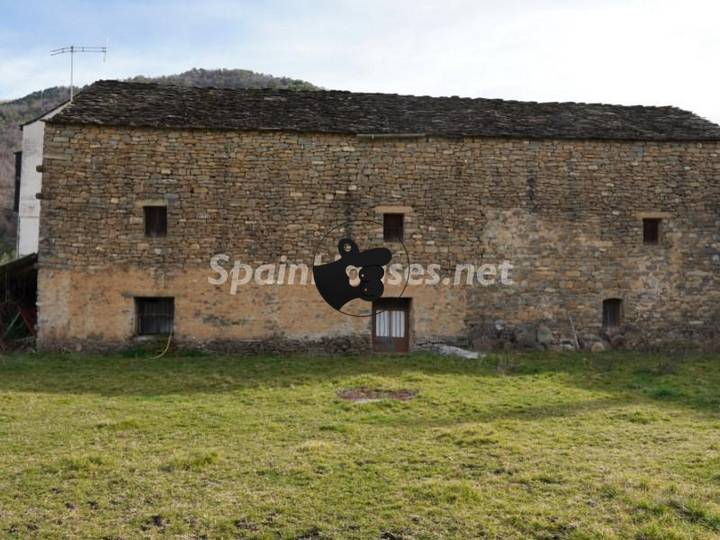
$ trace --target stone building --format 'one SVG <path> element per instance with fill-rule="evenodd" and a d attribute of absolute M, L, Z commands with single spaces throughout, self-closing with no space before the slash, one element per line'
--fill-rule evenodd
<path fill-rule="evenodd" d="M 38 340 L 42 349 L 122 347 L 146 334 L 168 334 L 184 345 L 240 350 L 411 350 L 433 342 L 485 347 L 507 344 L 580 347 L 603 341 L 604 346 L 646 347 L 695 344 L 717 349 L 720 337 L 720 127 L 678 108 L 421 97 L 361 93 L 206 89 L 100 81 L 77 96 L 74 102 L 46 122 L 38 280 Z M 348 316 L 328 306 L 311 282 L 301 283 L 302 265 L 312 267 L 318 246 L 338 245 L 334 227 L 346 223 L 362 248 L 378 242 L 401 252 L 410 265 L 393 284 L 387 267 L 384 297 L 371 304 L 358 299 L 373 317 Z"/>

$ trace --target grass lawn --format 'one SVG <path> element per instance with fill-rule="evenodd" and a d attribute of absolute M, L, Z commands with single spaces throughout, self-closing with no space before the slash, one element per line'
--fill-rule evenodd
<path fill-rule="evenodd" d="M 716 355 L 658 356 L 611 352 L 594 355 L 549 353 L 494 355 L 475 361 L 416 355 L 404 357 L 295 358 L 168 357 L 161 359 L 27 355 L 0 359 L 0 538 L 55 537 L 108 538 L 167 537 L 198 538 L 360 538 L 364 539 L 457 538 L 720 538 L 720 357 Z M 359 403 L 340 400 L 335 392 L 356 387 L 417 390 L 414 400 Z"/>

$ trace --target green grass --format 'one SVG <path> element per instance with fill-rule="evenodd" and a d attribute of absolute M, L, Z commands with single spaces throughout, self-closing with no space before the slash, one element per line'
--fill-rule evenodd
<path fill-rule="evenodd" d="M 720 357 L 711 355 L 655 356 L 615 352 L 598 354 L 532 354 L 494 355 L 475 361 L 415 355 L 405 357 L 287 358 L 174 357 L 152 360 L 140 358 L 27 355 L 0 359 L 0 538 L 55 537 L 108 538 L 167 537 L 198 538 L 418 538 L 671 539 L 720 537 Z M 356 387 L 418 390 L 415 400 L 354 403 L 338 400 L 336 390 Z"/>

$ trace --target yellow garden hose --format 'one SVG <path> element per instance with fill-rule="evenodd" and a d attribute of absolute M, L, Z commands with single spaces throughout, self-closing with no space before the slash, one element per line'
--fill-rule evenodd
<path fill-rule="evenodd" d="M 168 339 L 165 347 L 163 351 L 155 356 L 152 357 L 151 360 L 159 359 L 163 357 L 168 351 L 170 346 L 173 334 L 173 330 L 171 330 L 168 336 Z"/>

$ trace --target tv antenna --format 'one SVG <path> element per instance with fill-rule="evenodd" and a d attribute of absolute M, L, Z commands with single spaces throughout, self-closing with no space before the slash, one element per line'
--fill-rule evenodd
<path fill-rule="evenodd" d="M 108 46 L 106 41 L 106 46 L 75 46 L 73 45 L 56 49 L 50 51 L 51 56 L 66 54 L 70 54 L 70 101 L 72 101 L 74 96 L 74 55 L 77 53 L 103 53 L 103 64 L 106 60 Z"/>

